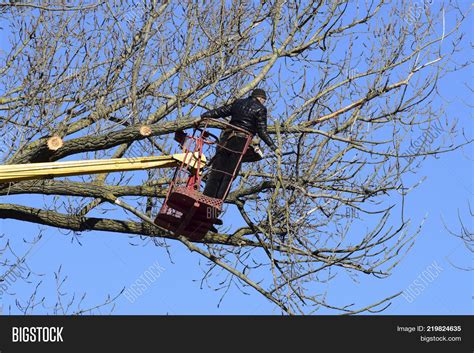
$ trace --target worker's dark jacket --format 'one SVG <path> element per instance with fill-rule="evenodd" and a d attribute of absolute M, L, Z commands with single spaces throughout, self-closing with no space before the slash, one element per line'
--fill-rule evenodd
<path fill-rule="evenodd" d="M 277 147 L 268 134 L 267 129 L 267 110 L 265 106 L 254 97 L 250 97 L 237 100 L 234 103 L 217 108 L 204 113 L 201 117 L 216 118 L 221 118 L 231 116 L 230 124 L 231 124 L 244 129 L 255 135 L 256 133 L 272 150 L 276 150 Z"/>

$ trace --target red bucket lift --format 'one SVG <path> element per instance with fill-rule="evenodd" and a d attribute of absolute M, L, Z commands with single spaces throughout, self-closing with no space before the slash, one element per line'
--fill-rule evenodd
<path fill-rule="evenodd" d="M 155 220 L 156 224 L 179 235 L 183 235 L 192 240 L 201 240 L 214 224 L 221 224 L 221 220 L 217 218 L 221 212 L 224 201 L 236 176 L 237 166 L 233 171 L 230 182 L 224 195 L 221 199 L 206 196 L 200 192 L 204 166 L 200 162 L 203 155 L 203 149 L 210 150 L 213 146 L 229 150 L 227 147 L 219 144 L 219 138 L 207 131 L 209 122 L 213 121 L 246 135 L 246 142 L 243 151 L 231 151 L 240 155 L 239 162 L 255 160 L 255 151 L 249 147 L 253 136 L 248 132 L 226 122 L 212 119 L 206 119 L 201 122 L 203 126 L 194 128 L 192 135 L 187 135 L 182 131 L 175 133 L 175 140 L 179 142 L 186 154 L 181 165 L 177 167 L 164 202 Z M 193 153 L 197 158 L 197 162 L 190 168 Z M 212 160 L 206 171 L 210 172 L 213 168 Z M 223 171 L 216 170 L 216 172 L 227 173 Z"/>

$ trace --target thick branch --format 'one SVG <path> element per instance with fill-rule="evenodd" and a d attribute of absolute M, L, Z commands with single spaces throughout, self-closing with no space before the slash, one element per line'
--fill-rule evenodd
<path fill-rule="evenodd" d="M 57 212 L 41 210 L 41 209 L 24 206 L 9 204 L 0 204 L 0 219 L 12 219 L 50 226 L 63 229 L 80 232 L 92 230 L 134 234 L 153 237 L 159 237 L 177 240 L 176 236 L 168 232 L 157 227 L 153 227 L 145 223 L 89 217 L 81 217 L 63 214 Z M 236 236 L 231 237 L 226 235 L 212 233 L 208 233 L 202 240 L 197 242 L 212 244 L 239 246 L 259 246 L 258 244 L 246 239 Z"/>

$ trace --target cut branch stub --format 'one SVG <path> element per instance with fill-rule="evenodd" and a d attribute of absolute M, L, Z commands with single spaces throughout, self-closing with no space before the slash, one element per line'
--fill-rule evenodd
<path fill-rule="evenodd" d="M 150 127 L 146 125 L 142 125 L 144 126 L 141 126 L 139 131 L 142 136 L 150 136 L 152 133 L 152 131 Z"/>
<path fill-rule="evenodd" d="M 63 145 L 63 141 L 61 137 L 57 136 L 52 136 L 54 137 L 49 138 L 47 142 L 47 145 L 50 150 L 55 151 L 62 147 Z"/>

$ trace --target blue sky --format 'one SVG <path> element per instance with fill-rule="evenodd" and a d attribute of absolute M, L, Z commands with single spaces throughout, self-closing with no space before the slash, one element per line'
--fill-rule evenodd
<path fill-rule="evenodd" d="M 129 288 L 151 267 L 159 263 L 162 269 L 159 275 L 133 303 L 123 296 L 117 299 L 114 314 L 267 314 L 280 313 L 274 306 L 250 288 L 244 294 L 232 287 L 218 306 L 222 293 L 213 289 L 220 279 L 211 279 L 212 288 L 200 281 L 207 265 L 199 255 L 191 253 L 180 243 L 168 240 L 170 258 L 166 250 L 152 244 L 133 246 L 129 243 L 144 244 L 126 235 L 102 232 L 85 232 L 80 237 L 81 245 L 59 230 L 3 219 L 0 222 L 0 234 L 6 234 L 17 248 L 26 248 L 23 239 L 31 239 L 42 228 L 45 234 L 26 261 L 44 282 L 40 291 L 50 305 L 57 301 L 53 274 L 60 266 L 68 278 L 64 288 L 66 293 L 87 294 L 84 307 L 101 303 L 107 296 L 116 294 L 124 287 Z M 365 306 L 403 290 L 411 294 L 416 286 L 419 292 L 416 296 L 407 295 L 396 298 L 384 313 L 393 314 L 473 314 L 473 272 L 456 269 L 453 265 L 466 268 L 473 266 L 472 255 L 459 240 L 448 234 L 442 220 L 454 230 L 459 228 L 458 209 L 471 230 L 473 223 L 467 208 L 469 199 L 474 208 L 473 195 L 474 166 L 472 162 L 473 144 L 453 152 L 427 158 L 416 175 L 404 176 L 404 183 L 412 185 L 426 177 L 406 198 L 406 212 L 412 219 L 411 230 L 424 223 L 420 234 L 414 246 L 389 278 L 381 279 L 359 275 L 353 279 L 343 273 L 320 289 L 328 291 L 331 305 L 354 303 L 357 308 Z M 460 122 L 458 129 L 464 129 L 466 136 L 473 137 L 473 114 L 466 102 L 472 101 L 472 93 L 463 85 L 468 74 L 472 80 L 473 72 L 471 68 L 450 75 L 443 83 L 441 93 L 447 102 L 447 114 Z M 33 286 L 17 281 L 8 288 L 12 296 L 3 296 L 4 312 L 8 305 L 14 305 L 15 298 L 26 298 L 32 292 Z M 0 202 L 16 202 L 27 205 L 41 205 L 41 196 L 22 196 L 0 197 Z M 236 225 L 243 221 L 230 209 L 223 221 Z M 472 21 L 463 27 L 472 40 L 473 26 Z M 459 57 L 472 57 L 472 50 L 465 48 Z M 40 308 L 37 313 L 50 312 L 49 308 Z M 335 313 L 321 309 L 320 314 Z M 7 39 L 2 34 L 1 43 Z"/>

